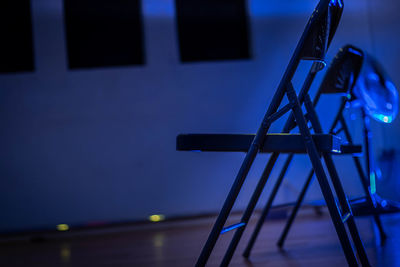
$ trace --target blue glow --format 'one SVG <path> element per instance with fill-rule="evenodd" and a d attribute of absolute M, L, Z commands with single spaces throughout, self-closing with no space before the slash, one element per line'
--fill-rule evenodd
<path fill-rule="evenodd" d="M 393 120 L 391 116 L 387 116 L 380 114 L 372 114 L 372 115 L 376 120 L 386 123 L 391 123 Z"/>
<path fill-rule="evenodd" d="M 244 223 L 238 223 L 224 228 L 223 229 L 220 234 L 223 234 L 229 231 L 236 229 L 240 227 L 242 227 L 246 224 Z"/>
<path fill-rule="evenodd" d="M 346 222 L 351 215 L 351 213 L 347 213 L 343 218 L 342 216 L 342 222 Z"/>
<path fill-rule="evenodd" d="M 350 51 L 348 52 L 350 52 L 357 55 L 361 57 L 363 57 L 362 53 L 361 53 L 357 50 L 354 49 L 350 47 L 348 50 Z"/>
<path fill-rule="evenodd" d="M 254 1 L 249 1 L 249 12 L 252 17 L 266 17 L 277 16 L 281 17 L 284 16 L 286 17 L 296 15 L 303 15 L 307 16 L 311 14 L 315 7 L 315 1 L 293 1 L 271 0 L 267 1 L 263 0 L 256 0 Z"/>
<path fill-rule="evenodd" d="M 379 64 L 371 58 L 365 57 L 363 66 L 356 84 L 353 90 L 354 94 L 359 101 L 361 105 L 369 116 L 380 122 L 387 123 L 391 123 L 397 115 L 398 111 L 398 92 L 394 84 L 388 77 Z"/>
<path fill-rule="evenodd" d="M 337 6 L 338 5 L 341 9 L 343 7 L 343 3 L 342 0 L 331 0 L 330 4 L 331 3 L 333 5 Z"/>
<path fill-rule="evenodd" d="M 376 192 L 376 183 L 375 174 L 373 171 L 370 175 L 370 190 L 372 195 L 374 195 Z"/>
<path fill-rule="evenodd" d="M 302 15 L 307 16 L 311 14 L 315 7 L 315 1 L 293 1 L 271 0 L 266 1 L 264 0 L 255 0 L 251 1 L 248 1 L 248 7 L 251 17 L 267 17 L 276 16 L 283 17 Z M 150 1 L 143 1 L 142 5 L 143 13 L 146 17 L 163 17 L 174 18 L 176 11 L 174 1 L 148 0 Z M 330 6 L 336 6 L 343 8 L 343 0 L 330 0 Z M 347 6 L 353 10 L 358 10 L 363 7 L 362 3 L 356 3 Z M 351 11 L 348 8 L 347 11 Z"/>
<path fill-rule="evenodd" d="M 382 179 L 382 173 L 380 168 L 376 168 L 375 171 L 376 177 L 378 180 Z"/>

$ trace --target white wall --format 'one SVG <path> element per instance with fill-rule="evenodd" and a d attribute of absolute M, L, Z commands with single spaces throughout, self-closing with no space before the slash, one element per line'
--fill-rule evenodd
<path fill-rule="evenodd" d="M 2 212 L 0 231 L 52 228 L 59 223 L 78 225 L 95 222 L 113 222 L 142 220 L 155 213 L 177 216 L 217 212 L 220 208 L 245 154 L 225 153 L 196 153 L 175 151 L 175 138 L 178 133 L 247 133 L 256 131 L 299 37 L 317 1 L 274 0 L 267 3 L 263 0 L 249 0 L 249 6 L 253 56 L 252 60 L 183 64 L 179 62 L 173 0 L 143 0 L 144 25 L 147 65 L 141 66 L 67 71 L 62 0 L 32 0 L 36 71 L 32 73 L 0 75 L 0 120 L 2 125 L 0 133 L 0 208 Z M 373 11 L 373 34 L 376 56 L 381 60 L 396 83 L 400 84 L 397 65 L 400 60 L 398 49 L 400 43 L 398 10 L 400 6 L 395 0 L 375 1 Z M 332 58 L 340 46 L 350 43 L 372 51 L 364 1 L 345 1 L 344 17 L 331 48 L 328 59 Z M 293 200 L 307 173 L 310 165 L 307 158 L 300 156 L 290 170 L 289 177 L 278 197 L 277 203 Z M 400 123 L 397 119 L 392 125 L 376 126 L 377 136 L 386 136 L 375 141 L 377 151 L 390 147 L 399 148 L 400 144 L 396 137 L 400 130 Z M 356 196 L 362 192 L 347 158 L 338 160 L 346 191 Z M 268 157 L 264 155 L 258 158 L 235 208 L 242 209 Z M 323 99 L 318 111 L 332 117 L 338 100 Z M 304 63 L 294 81 L 297 88 L 310 63 Z M 321 199 L 318 187 L 314 186 L 308 199 Z M 357 122 L 352 124 L 352 131 L 359 136 Z M 272 130 L 279 131 L 281 123 L 274 126 Z M 328 119 L 323 121 L 325 128 L 330 123 Z M 265 194 L 260 203 L 265 203 Z"/>

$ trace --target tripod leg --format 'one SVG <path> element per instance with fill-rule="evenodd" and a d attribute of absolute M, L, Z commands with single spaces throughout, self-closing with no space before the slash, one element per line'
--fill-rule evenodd
<path fill-rule="evenodd" d="M 313 179 L 312 179 L 314 175 L 314 170 L 311 170 L 304 185 L 298 198 L 296 202 L 296 204 L 292 211 L 283 231 L 277 243 L 277 245 L 281 248 L 283 247 L 285 240 L 289 231 L 294 220 L 297 215 L 298 211 L 299 210 L 304 199 L 307 191 Z"/>
<path fill-rule="evenodd" d="M 289 166 L 293 158 L 294 154 L 290 154 L 287 158 L 272 191 L 266 205 L 263 210 L 250 239 L 246 248 L 243 254 L 244 257 L 247 258 L 249 257 L 253 246 L 264 222 L 268 214 L 276 195 L 278 191 Z"/>
<path fill-rule="evenodd" d="M 360 180 L 368 202 L 371 207 L 374 207 L 374 202 L 373 197 L 370 192 L 366 177 L 365 175 L 359 158 L 353 156 L 353 158 Z M 373 216 L 376 225 L 379 231 L 381 242 L 382 243 L 386 240 L 387 236 L 385 232 L 380 218 L 379 215 L 375 214 Z M 353 141 L 345 119 L 343 118 L 342 111 L 340 111 L 340 122 L 344 131 L 347 141 L 351 144 L 353 144 Z"/>
<path fill-rule="evenodd" d="M 359 174 L 360 179 L 364 189 L 367 201 L 368 201 L 370 206 L 373 207 L 375 206 L 374 202 L 372 198 L 371 193 L 368 188 L 364 174 L 362 168 L 360 160 L 356 157 L 353 157 L 355 164 Z M 383 244 L 387 237 L 387 236 L 384 229 L 379 215 L 375 214 L 373 216 L 376 225 L 378 229 L 380 238 L 382 242 Z"/>

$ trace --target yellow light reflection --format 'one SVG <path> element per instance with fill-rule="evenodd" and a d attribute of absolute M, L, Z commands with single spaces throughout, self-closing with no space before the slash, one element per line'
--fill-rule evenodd
<path fill-rule="evenodd" d="M 62 262 L 67 263 L 70 261 L 71 257 L 71 250 L 68 244 L 63 244 L 60 249 L 60 257 L 62 261 Z"/>
<path fill-rule="evenodd" d="M 56 227 L 58 231 L 68 231 L 69 230 L 69 226 L 66 224 L 58 224 L 60 225 L 56 225 L 58 226 Z"/>
<path fill-rule="evenodd" d="M 160 248 L 164 246 L 165 240 L 165 235 L 162 233 L 158 233 L 154 236 L 153 237 L 153 246 L 157 248 Z"/>
<path fill-rule="evenodd" d="M 165 216 L 163 215 L 150 215 L 148 219 L 152 222 L 159 222 L 164 220 L 165 218 Z"/>

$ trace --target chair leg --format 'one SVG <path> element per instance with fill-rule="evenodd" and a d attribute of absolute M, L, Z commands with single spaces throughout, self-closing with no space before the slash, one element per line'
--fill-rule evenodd
<path fill-rule="evenodd" d="M 289 155 L 279 176 L 276 182 L 266 205 L 263 210 L 262 214 L 257 223 L 256 228 L 253 233 L 249 242 L 243 254 L 244 257 L 248 258 L 250 254 L 252 248 L 262 226 L 267 216 L 277 193 L 282 182 L 286 172 L 291 162 L 294 154 Z M 303 103 L 305 97 L 315 78 L 317 73 L 323 68 L 320 62 L 314 62 L 304 82 L 299 94 L 298 99 L 299 103 Z M 291 112 L 287 121 L 286 122 L 282 132 L 284 133 L 288 133 L 296 126 L 294 114 Z"/>
<path fill-rule="evenodd" d="M 285 240 L 293 222 L 297 214 L 297 212 L 302 203 L 305 194 L 311 180 L 313 172 L 312 170 L 296 202 L 296 205 L 292 211 L 290 216 L 277 244 L 279 247 L 283 247 Z M 352 156 L 360 179 L 368 201 L 373 206 L 373 200 L 367 185 L 363 169 L 360 161 L 358 157 Z M 347 124 L 343 118 L 342 111 L 345 106 L 345 101 L 344 101 L 337 115 L 331 128 L 330 132 L 333 132 L 333 130 L 336 126 L 338 122 L 340 122 L 344 131 L 347 141 L 351 144 L 353 144 L 352 138 L 348 128 Z M 373 217 L 379 231 L 380 237 L 383 242 L 387 237 L 382 225 L 379 215 L 374 214 Z"/>
<path fill-rule="evenodd" d="M 321 161 L 320 156 L 312 139 L 310 132 L 308 128 L 294 89 L 290 83 L 287 90 L 287 94 L 289 101 L 293 103 L 293 109 L 298 127 L 299 127 L 301 135 L 303 136 L 305 145 L 312 164 L 323 195 L 333 222 L 347 261 L 350 266 L 358 266 L 358 263 L 348 236 L 339 211 L 337 206 Z"/>
<path fill-rule="evenodd" d="M 302 204 L 305 197 L 307 191 L 313 179 L 312 179 L 314 175 L 314 170 L 311 170 L 304 185 L 298 198 L 296 202 L 295 206 L 291 212 L 291 213 L 283 231 L 277 243 L 277 245 L 281 248 L 283 247 L 285 240 L 293 222 Z"/>
<path fill-rule="evenodd" d="M 221 266 L 228 266 L 231 259 L 244 231 L 251 216 L 268 179 L 273 168 L 278 158 L 279 153 L 273 153 L 270 158 L 269 162 L 264 170 L 262 175 L 250 200 L 248 205 L 245 210 L 241 219 L 241 222 L 245 224 L 242 228 L 237 229 L 232 239 L 228 248 L 222 261 Z"/>
<path fill-rule="evenodd" d="M 261 229 L 263 224 L 265 221 L 271 207 L 285 175 L 286 175 L 287 170 L 294 156 L 294 154 L 289 154 L 280 173 L 267 202 L 258 221 L 249 241 L 243 255 L 247 259 L 250 255 L 252 248 Z"/>
<path fill-rule="evenodd" d="M 366 198 L 369 204 L 372 208 L 374 206 L 374 202 L 372 198 L 371 192 L 369 191 L 368 186 L 364 177 L 365 177 L 362 168 L 359 158 L 355 157 L 353 157 L 361 182 L 362 185 L 365 193 Z M 376 225 L 378 229 L 380 238 L 382 242 L 383 244 L 387 237 L 387 236 L 384 229 L 379 215 L 373 213 L 373 217 Z"/>
<path fill-rule="evenodd" d="M 363 188 L 365 194 L 368 201 L 371 206 L 374 206 L 373 196 L 372 196 L 367 183 L 366 177 L 365 175 L 359 158 L 355 157 L 353 157 L 354 162 Z M 385 232 L 379 215 L 375 214 L 373 216 L 376 225 L 379 231 L 381 242 L 382 243 L 386 240 L 387 236 Z M 340 111 L 340 117 L 339 119 L 345 134 L 347 141 L 351 144 L 353 144 L 353 141 L 345 119 L 343 117 L 342 111 Z"/>
<path fill-rule="evenodd" d="M 331 155 L 327 153 L 323 153 L 322 155 L 329 173 L 330 177 L 341 207 L 342 209 L 342 214 L 345 214 L 345 218 L 341 218 L 342 221 L 346 220 L 350 233 L 356 248 L 357 253 L 361 262 L 362 266 L 370 266 L 370 264 L 363 244 L 356 226 L 354 217 L 351 211 L 351 208 L 342 186 Z M 316 133 L 322 133 L 322 128 L 316 113 L 313 107 L 310 97 L 307 95 L 304 103 L 310 119 L 312 125 Z"/>
<path fill-rule="evenodd" d="M 229 193 L 213 227 L 197 261 L 196 267 L 205 266 L 210 255 L 214 247 L 233 206 L 247 175 L 254 160 L 258 151 L 258 146 L 254 146 L 253 143 L 245 157 L 245 158 L 237 176 L 234 183 L 231 188 Z"/>
<path fill-rule="evenodd" d="M 344 212 L 351 214 L 347 221 L 348 227 L 349 227 L 349 231 L 351 235 L 356 248 L 357 253 L 360 259 L 362 266 L 370 266 L 370 264 L 363 244 L 356 226 L 354 217 L 351 212 L 351 208 L 339 179 L 337 172 L 332 159 L 331 155 L 324 153 L 323 156 L 331 178 L 334 187 L 340 204 Z"/>

